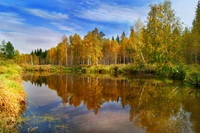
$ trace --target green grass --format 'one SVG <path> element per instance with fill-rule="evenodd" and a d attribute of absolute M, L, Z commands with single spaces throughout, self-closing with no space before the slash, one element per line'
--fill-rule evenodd
<path fill-rule="evenodd" d="M 51 72 L 71 73 L 75 73 L 94 74 L 92 73 L 99 74 L 122 74 L 129 75 L 129 74 L 133 75 L 138 74 L 136 75 L 141 75 L 146 76 L 144 75 L 149 75 L 166 78 L 183 80 L 185 77 L 185 71 L 184 71 L 182 66 L 177 66 L 168 64 L 164 65 L 154 64 L 155 65 L 149 64 L 150 65 L 138 64 L 117 64 L 115 65 L 90 65 L 72 66 L 70 67 L 54 65 L 24 65 L 22 66 L 24 71 L 36 71 L 43 72 L 41 71 Z"/>
<path fill-rule="evenodd" d="M 67 67 L 63 66 L 49 65 L 22 65 L 23 70 L 25 71 L 40 72 L 44 71 L 49 72 L 54 72 L 71 73 L 78 73 L 91 74 L 95 73 L 96 74 L 134 74 L 139 73 L 137 74 L 144 73 L 149 73 L 155 70 L 156 69 L 152 68 L 148 67 L 148 68 L 144 66 L 140 66 L 131 64 L 117 64 L 115 65 L 87 65 L 75 66 Z"/>
<path fill-rule="evenodd" d="M 16 128 L 15 130 L 15 126 L 17 123 L 17 119 L 23 111 L 25 108 L 25 96 L 26 98 L 25 92 L 22 85 L 21 73 L 21 69 L 16 63 L 15 65 L 15 61 L 8 59 L 2 55 L 0 55 L 0 132 L 17 132 Z"/>
<path fill-rule="evenodd" d="M 188 78 L 195 80 L 196 76 L 197 77 L 199 82 L 200 80 L 200 65 L 196 64 L 191 64 L 193 65 L 189 65 L 185 66 L 186 75 L 186 79 L 190 79 Z"/>

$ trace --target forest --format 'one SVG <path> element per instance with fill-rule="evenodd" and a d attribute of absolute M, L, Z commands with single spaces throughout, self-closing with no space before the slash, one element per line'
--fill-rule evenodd
<path fill-rule="evenodd" d="M 200 109 L 198 105 L 199 101 L 196 96 L 194 102 L 190 96 L 192 93 L 198 95 L 198 91 L 200 86 L 200 16 L 200 0 L 198 2 L 196 8 L 195 16 L 191 27 L 186 27 L 181 21 L 172 8 L 172 4 L 170 0 L 164 0 L 164 2 L 159 4 L 150 5 L 150 9 L 145 23 L 140 19 L 136 20 L 130 27 L 130 31 L 127 35 L 125 31 L 120 35 L 107 38 L 105 34 L 97 28 L 90 31 L 83 37 L 77 33 L 69 36 L 63 35 L 60 42 L 53 47 L 45 50 L 40 48 L 33 50 L 28 54 L 22 54 L 17 50 L 15 50 L 13 44 L 9 41 L 7 42 L 3 40 L 0 45 L 0 132 L 16 132 L 16 124 L 20 122 L 21 113 L 26 110 L 26 94 L 22 84 L 22 70 L 28 70 L 26 68 L 35 66 L 40 70 L 45 71 L 53 68 L 58 69 L 54 74 L 49 76 L 49 78 L 31 75 L 23 76 L 25 82 L 31 79 L 31 83 L 42 86 L 43 83 L 52 90 L 56 91 L 57 95 L 61 98 L 64 105 L 68 104 L 72 106 L 77 107 L 84 103 L 88 110 L 92 110 L 96 115 L 103 104 L 110 101 L 122 102 L 122 107 L 130 106 L 130 121 L 135 121 L 144 127 L 153 123 L 153 128 L 146 129 L 147 132 L 155 131 L 160 132 L 160 130 L 168 132 L 170 127 L 172 129 L 177 129 L 178 132 L 187 131 L 181 128 L 183 124 L 194 125 L 194 131 L 199 131 L 198 123 L 200 119 L 197 115 L 193 115 Z M 111 69 L 115 71 L 113 76 L 116 80 L 96 77 L 73 75 L 72 76 L 61 74 L 61 68 L 70 71 L 75 68 L 80 68 L 81 72 L 86 71 L 87 67 L 91 69 L 98 68 Z M 192 89 L 178 91 L 179 85 L 173 88 L 169 89 L 154 81 L 150 87 L 150 79 L 140 79 L 141 76 L 150 77 L 156 75 L 163 76 L 166 84 L 173 82 L 164 78 L 167 77 L 176 77 L 173 79 L 180 79 L 188 82 L 198 88 L 196 92 Z M 117 80 L 119 71 L 123 72 L 129 76 L 134 76 L 139 78 L 127 78 Z M 186 112 L 192 122 L 188 123 L 184 121 Z M 139 72 L 139 76 L 131 75 L 127 72 Z M 175 113 L 181 119 L 176 119 L 176 117 L 172 117 Z M 172 119 L 177 120 L 178 123 L 171 122 Z M 181 115 L 180 111 L 184 111 L 184 107 L 186 111 Z M 41 68 L 46 66 L 46 69 Z M 145 75 L 147 73 L 150 75 Z"/>
<path fill-rule="evenodd" d="M 200 64 L 200 37 L 199 39 L 200 31 L 200 0 L 198 3 L 196 9 L 196 14 L 191 28 L 185 27 L 181 22 L 173 9 L 172 9 L 170 0 L 166 0 L 162 3 L 158 4 L 150 5 L 150 10 L 147 17 L 147 21 L 144 23 L 139 19 L 135 21 L 133 26 L 130 27 L 130 34 L 126 36 L 125 32 L 124 32 L 116 37 L 109 38 L 105 38 L 105 34 L 96 27 L 93 31 L 89 31 L 82 39 L 79 34 L 75 34 L 68 37 L 64 35 L 60 42 L 54 47 L 47 50 L 38 49 L 34 50 L 29 54 L 21 54 L 19 60 L 22 64 L 39 65 L 52 65 L 69 66 L 102 65 L 130 64 L 134 66 L 139 69 L 148 69 L 157 70 L 161 73 L 167 74 L 171 72 L 181 71 L 183 65 L 188 64 Z"/>

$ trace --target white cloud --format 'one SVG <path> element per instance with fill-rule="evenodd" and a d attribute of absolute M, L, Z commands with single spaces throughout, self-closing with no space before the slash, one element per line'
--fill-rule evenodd
<path fill-rule="evenodd" d="M 197 6 L 198 0 L 189 0 L 191 1 L 187 0 L 171 0 L 172 2 L 172 7 L 175 11 L 177 16 L 180 17 L 181 21 L 184 22 L 185 26 L 187 26 L 191 27 L 192 25 L 193 20 L 194 20 L 196 8 Z"/>
<path fill-rule="evenodd" d="M 127 22 L 132 24 L 133 22 L 139 18 L 140 18 L 145 21 L 149 7 L 148 6 L 140 7 L 123 7 L 118 5 L 114 5 L 102 4 L 100 6 L 95 9 L 89 9 L 85 11 L 86 10 L 81 11 L 76 14 L 77 17 L 87 19 L 94 21 L 107 22 L 116 22 L 120 23 Z"/>
<path fill-rule="evenodd" d="M 36 16 L 46 19 L 54 20 L 67 19 L 70 17 L 66 14 L 55 12 L 48 12 L 43 10 L 37 9 L 33 9 L 25 8 L 27 9 L 23 9 L 30 13 Z"/>
<path fill-rule="evenodd" d="M 5 23 L 16 24 L 23 24 L 24 19 L 20 18 L 16 13 L 0 12 L 0 14 L 1 26 L 0 24 L 1 28 L 3 23 L 4 25 L 4 21 Z"/>
<path fill-rule="evenodd" d="M 80 11 L 75 14 L 77 17 L 94 21 L 99 22 L 111 22 L 124 23 L 133 24 L 133 22 L 139 18 L 145 21 L 150 10 L 149 5 L 158 4 L 161 2 L 161 3 L 165 0 L 152 0 L 151 3 L 146 3 L 146 5 L 139 7 L 122 6 L 115 4 L 109 4 L 101 3 L 95 8 L 83 10 Z M 190 27 L 192 26 L 192 22 L 195 16 L 195 12 L 198 1 L 199 0 L 194 0 L 190 1 L 186 0 L 171 0 L 172 4 L 172 9 L 174 9 L 176 13 L 176 16 L 180 18 L 180 19 L 185 25 Z"/>
<path fill-rule="evenodd" d="M 49 23 L 55 26 L 61 30 L 72 32 L 75 32 L 75 29 L 71 27 L 62 25 L 62 24 L 54 22 Z"/>
<path fill-rule="evenodd" d="M 0 18 L 1 22 L 0 26 L 0 30 L 5 31 L 19 32 L 23 32 L 20 30 L 24 30 L 23 25 L 25 25 L 24 20 L 24 19 L 19 16 L 19 15 L 15 13 L 1 12 L 0 13 Z"/>
<path fill-rule="evenodd" d="M 23 23 L 23 19 L 20 18 L 17 14 L 9 13 L 0 13 L 0 18 L 1 22 L 0 27 L 0 41 L 3 40 L 10 41 L 16 49 L 17 49 L 22 53 L 29 53 L 33 50 L 38 48 L 47 49 L 54 47 L 60 42 L 63 35 L 63 34 L 60 33 L 55 31 L 48 28 L 42 27 L 36 27 Z M 5 18 L 7 19 L 2 19 Z"/>
<path fill-rule="evenodd" d="M 29 27 L 29 30 L 31 30 L 24 33 L 14 32 L 0 32 L 0 37 L 1 37 L 7 41 L 13 42 L 12 43 L 16 50 L 17 49 L 22 53 L 29 53 L 33 50 L 40 48 L 44 49 L 48 49 L 52 47 L 54 47 L 60 42 L 63 35 L 64 34 L 57 33 L 49 29 L 44 28 L 40 27 L 34 28 L 36 27 Z"/>

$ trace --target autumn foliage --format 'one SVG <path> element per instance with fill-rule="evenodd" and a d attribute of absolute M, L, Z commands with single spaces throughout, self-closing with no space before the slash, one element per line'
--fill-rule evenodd
<path fill-rule="evenodd" d="M 150 10 L 148 14 L 147 21 L 146 25 L 139 19 L 131 26 L 129 35 L 127 35 L 123 32 L 121 36 L 114 37 L 110 38 L 104 38 L 105 34 L 96 28 L 92 31 L 90 31 L 83 37 L 77 34 L 72 35 L 68 37 L 63 36 L 62 41 L 55 47 L 51 48 L 47 51 L 37 50 L 29 54 L 23 54 L 21 57 L 21 62 L 25 64 L 40 65 L 55 65 L 68 66 L 91 65 L 96 65 L 101 64 L 105 65 L 118 64 L 132 64 L 140 68 L 144 67 L 147 68 L 154 67 L 161 74 L 168 74 L 181 71 L 182 64 L 186 64 L 199 63 L 200 61 L 199 41 L 199 37 L 198 37 L 200 33 L 199 29 L 200 17 L 199 10 L 200 12 L 200 2 L 198 3 L 195 20 L 194 20 L 192 29 L 187 28 L 183 31 L 182 25 L 179 19 L 176 15 L 174 10 L 171 7 L 171 3 L 169 0 L 165 0 L 163 3 L 159 4 L 151 5 Z"/>

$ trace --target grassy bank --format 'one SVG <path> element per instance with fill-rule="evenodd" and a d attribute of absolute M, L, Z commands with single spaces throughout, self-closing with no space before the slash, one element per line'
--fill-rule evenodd
<path fill-rule="evenodd" d="M 13 60 L 8 59 L 2 55 L 0 55 L 0 132 L 17 132 L 16 128 L 15 130 L 15 125 L 17 124 L 17 120 L 20 116 L 20 115 L 25 108 L 25 96 L 26 98 L 25 92 L 22 85 L 21 72 L 21 68 L 17 65 L 15 64 Z"/>
<path fill-rule="evenodd" d="M 196 82 L 196 77 L 198 81 L 200 84 L 200 65 L 196 64 L 191 64 L 193 65 L 187 65 L 185 68 L 186 74 L 186 78 L 185 79 L 190 82 L 191 80 L 195 82 Z"/>
<path fill-rule="evenodd" d="M 82 66 L 77 66 L 69 67 L 61 66 L 43 65 L 24 65 L 22 66 L 25 72 L 26 71 L 38 71 L 43 72 L 41 71 L 55 72 L 74 73 L 84 73 L 89 74 L 93 73 L 100 74 L 138 74 L 143 75 L 160 76 L 164 76 L 172 78 L 176 78 L 183 79 L 185 75 L 185 73 L 180 68 L 180 72 L 178 67 L 170 68 L 172 67 L 162 67 L 160 68 L 154 65 L 155 66 L 151 65 L 146 66 L 142 65 L 124 64 L 119 64 L 115 65 L 108 65 Z"/>
<path fill-rule="evenodd" d="M 152 69 L 151 71 L 149 68 L 144 70 L 143 68 L 139 69 L 135 66 L 128 64 L 119 64 L 117 65 L 87 65 L 77 66 L 67 67 L 63 66 L 49 65 L 22 65 L 23 70 L 26 71 L 38 71 L 40 72 L 44 71 L 51 72 L 67 72 L 72 73 L 70 72 L 81 73 L 113 73 L 111 74 L 117 73 L 121 74 L 122 73 L 137 73 L 135 72 L 142 73 L 149 73 L 155 71 Z"/>

